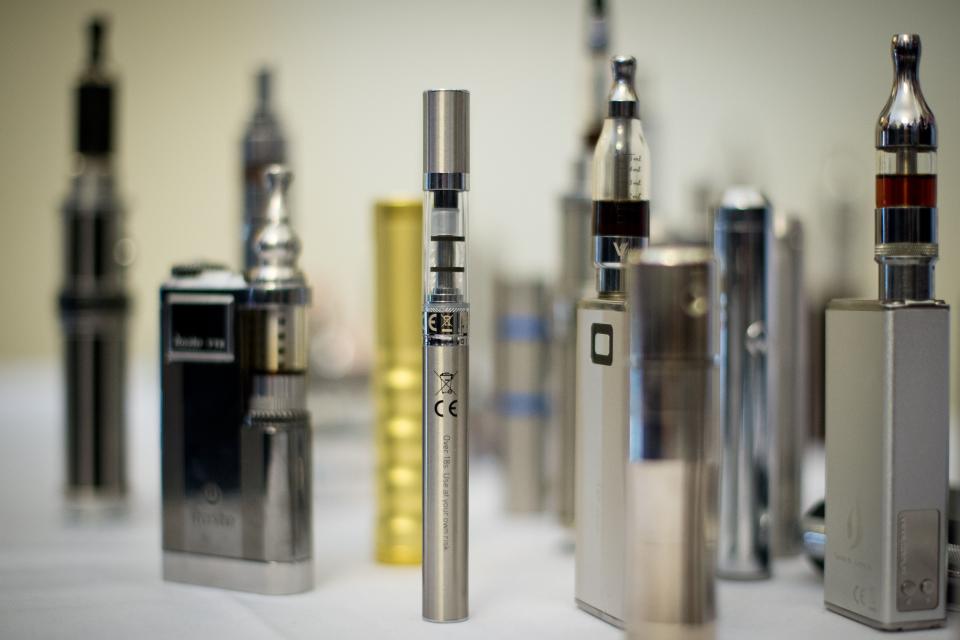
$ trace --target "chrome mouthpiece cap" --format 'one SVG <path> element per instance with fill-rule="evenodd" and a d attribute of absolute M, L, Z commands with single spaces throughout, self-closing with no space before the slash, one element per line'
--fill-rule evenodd
<path fill-rule="evenodd" d="M 256 259 L 256 265 L 247 272 L 247 279 L 251 282 L 304 283 L 304 277 L 298 266 L 298 261 L 301 251 L 301 241 L 291 226 L 287 192 L 293 177 L 292 171 L 284 165 L 273 164 L 264 169 L 263 178 L 268 194 L 267 202 L 263 212 L 264 225 L 254 234 L 251 247 Z"/>
<path fill-rule="evenodd" d="M 894 68 L 894 78 L 891 94 L 880 115 L 876 130 L 876 148 L 881 149 L 895 147 L 913 147 L 929 149 L 937 149 L 937 125 L 933 114 L 923 96 L 919 80 L 919 63 L 921 52 L 921 44 L 919 34 L 897 34 L 892 37 L 891 52 Z"/>
<path fill-rule="evenodd" d="M 629 56 L 617 56 L 612 59 L 612 69 L 614 83 L 608 96 L 608 116 L 618 118 L 638 118 L 638 99 L 635 89 L 636 58 Z"/>
<path fill-rule="evenodd" d="M 469 189 L 469 92 L 465 90 L 436 89 L 423 92 L 423 169 L 425 190 L 451 190 L 461 191 Z"/>

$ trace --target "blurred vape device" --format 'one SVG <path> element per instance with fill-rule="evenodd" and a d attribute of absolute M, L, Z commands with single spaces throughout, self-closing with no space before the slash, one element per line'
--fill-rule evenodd
<path fill-rule="evenodd" d="M 168 580 L 270 594 L 285 594 L 309 590 L 313 583 L 311 504 L 310 423 L 306 408 L 307 338 L 306 315 L 311 293 L 297 265 L 301 242 L 288 224 L 286 192 L 292 174 L 280 165 L 266 169 L 268 195 L 264 224 L 252 238 L 258 263 L 243 276 L 211 265 L 174 266 L 171 278 L 160 288 L 161 322 L 163 576 Z"/>
<path fill-rule="evenodd" d="M 770 574 L 769 538 L 770 532 L 768 505 L 772 405 L 770 377 L 772 349 L 768 349 L 768 337 L 771 331 L 773 272 L 772 266 L 773 228 L 772 210 L 766 198 L 753 187 L 739 186 L 728 189 L 714 215 L 714 245 L 719 264 L 723 315 L 721 349 L 721 455 L 717 571 L 719 577 L 744 580 L 768 578 Z"/>
<path fill-rule="evenodd" d="M 504 448 L 506 503 L 507 510 L 518 514 L 544 510 L 547 481 L 545 459 L 545 424 L 547 417 L 547 294 L 545 285 L 537 280 L 500 278 L 495 282 L 496 332 L 495 370 L 499 424 Z"/>
<path fill-rule="evenodd" d="M 129 241 L 123 238 L 123 212 L 116 190 L 113 161 L 115 84 L 105 67 L 106 22 L 95 17 L 88 26 L 88 59 L 75 92 L 76 126 L 75 149 L 77 160 L 68 198 L 63 206 L 63 279 L 58 303 L 64 342 L 66 448 L 66 484 L 68 495 L 73 497 L 120 498 L 126 493 L 125 404 L 126 331 L 130 304 L 125 286 L 124 267 L 130 255 Z"/>
<path fill-rule="evenodd" d="M 273 110 L 271 101 L 273 74 L 270 69 L 261 68 L 256 76 L 257 101 L 253 115 L 247 126 L 242 142 L 244 198 L 242 233 L 241 241 L 244 271 L 256 267 L 258 258 L 254 250 L 253 236 L 266 222 L 263 216 L 268 195 L 262 178 L 265 168 L 274 164 L 283 164 L 287 162 L 287 145 L 278 119 Z"/>
<path fill-rule="evenodd" d="M 613 84 L 608 96 L 608 111 L 594 155 L 593 228 L 597 296 L 580 301 L 577 312 L 576 381 L 576 526 L 575 597 L 579 607 L 617 626 L 623 627 L 625 547 L 625 477 L 628 454 L 628 393 L 629 347 L 624 278 L 628 250 L 647 246 L 649 235 L 649 153 L 642 129 L 634 87 L 635 59 L 631 57 L 613 58 Z"/>
<path fill-rule="evenodd" d="M 628 638 L 682 638 L 686 640 L 713 638 L 715 611 L 715 571 L 719 414 L 719 317 L 715 262 L 711 250 L 699 247 L 662 246 L 630 253 L 627 282 L 630 332 L 630 454 L 627 475 L 627 539 L 626 625 Z"/>
<path fill-rule="evenodd" d="M 808 311 L 805 296 L 803 272 L 803 229 L 800 221 L 786 214 L 774 214 L 774 267 L 776 280 L 775 299 L 778 330 L 774 340 L 779 366 L 772 373 L 776 386 L 776 431 L 771 462 L 771 551 L 774 557 L 797 555 L 801 549 L 802 473 L 803 457 L 809 431 L 809 362 L 806 336 Z"/>
<path fill-rule="evenodd" d="M 895 630 L 941 626 L 945 623 L 949 399 L 949 307 L 934 297 L 934 265 L 938 252 L 935 157 L 937 145 L 936 122 L 923 97 L 918 80 L 920 37 L 903 33 L 892 38 L 892 51 L 895 73 L 892 94 L 882 112 L 876 130 L 877 167 L 875 225 L 875 258 L 879 265 L 879 300 L 835 300 L 828 306 L 826 332 L 826 527 L 828 534 L 825 561 L 825 607 L 878 629 Z"/>
<path fill-rule="evenodd" d="M 573 165 L 573 180 L 569 190 L 562 198 L 561 221 L 561 260 L 553 304 L 551 365 L 552 372 L 551 435 L 555 440 L 556 461 L 551 472 L 558 518 L 566 527 L 574 524 L 575 406 L 576 374 L 576 305 L 592 285 L 594 277 L 593 254 L 591 178 L 593 155 L 605 116 L 609 62 L 608 54 L 609 30 L 605 0 L 587 0 L 588 12 L 587 48 L 589 55 L 589 86 L 585 89 L 589 99 L 588 116 L 578 155 Z"/>
<path fill-rule="evenodd" d="M 468 419 L 469 404 L 468 327 L 469 308 L 466 273 L 467 225 L 467 194 L 469 187 L 469 93 L 464 90 L 428 90 L 423 93 L 423 174 L 425 195 L 423 249 L 423 528 L 422 618 L 435 622 L 455 622 L 468 618 Z"/>
<path fill-rule="evenodd" d="M 374 214 L 376 294 L 376 357 L 373 379 L 377 417 L 375 438 L 377 454 L 376 484 L 377 498 L 375 553 L 377 561 L 392 564 L 420 564 L 422 548 L 422 377 L 421 310 L 422 200 L 393 198 L 376 202 Z"/>
<path fill-rule="evenodd" d="M 960 488 L 951 488 L 949 498 L 948 519 L 947 558 L 947 608 L 953 611 L 960 611 Z M 819 501 L 807 513 L 804 518 L 804 532 L 803 537 L 804 549 L 809 559 L 822 571 L 824 563 L 824 556 L 827 536 L 824 517 L 825 505 L 823 501 Z"/>

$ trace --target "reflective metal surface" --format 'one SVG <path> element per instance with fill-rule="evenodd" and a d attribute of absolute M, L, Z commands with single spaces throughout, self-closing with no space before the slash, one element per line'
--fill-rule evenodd
<path fill-rule="evenodd" d="M 424 188 L 428 190 L 446 189 L 463 190 L 468 188 L 470 150 L 469 145 L 469 92 L 464 90 L 444 90 L 426 90 L 423 95 L 423 138 L 424 142 L 423 157 Z M 454 180 L 445 184 L 443 176 L 451 176 L 445 180 Z"/>
<path fill-rule="evenodd" d="M 891 38 L 891 54 L 894 66 L 894 80 L 890 97 L 882 110 L 876 130 L 876 144 L 877 148 L 904 146 L 937 147 L 937 129 L 935 117 L 926 102 L 919 84 L 919 63 L 921 52 L 921 44 L 919 34 L 897 34 Z"/>
<path fill-rule="evenodd" d="M 719 577 L 734 579 L 762 579 L 770 576 L 770 552 L 769 479 L 771 403 L 770 373 L 772 352 L 769 341 L 772 316 L 772 212 L 769 204 L 760 192 L 750 186 L 728 189 L 715 213 L 714 245 L 720 268 L 720 286 L 722 305 L 721 379 L 722 389 L 719 541 L 717 563 Z"/>
<path fill-rule="evenodd" d="M 662 246 L 631 253 L 628 271 L 628 301 L 630 324 L 630 461 L 627 472 L 627 524 L 626 629 L 630 638 L 713 638 L 713 624 L 716 614 L 714 577 L 716 544 L 719 404 L 719 302 L 713 253 L 703 248 Z"/>

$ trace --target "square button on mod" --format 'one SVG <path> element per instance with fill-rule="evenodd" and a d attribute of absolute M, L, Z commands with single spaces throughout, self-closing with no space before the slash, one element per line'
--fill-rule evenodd
<path fill-rule="evenodd" d="M 591 359 L 593 363 L 607 366 L 611 366 L 613 361 L 612 347 L 613 337 L 613 330 L 612 325 L 595 323 L 591 325 Z"/>

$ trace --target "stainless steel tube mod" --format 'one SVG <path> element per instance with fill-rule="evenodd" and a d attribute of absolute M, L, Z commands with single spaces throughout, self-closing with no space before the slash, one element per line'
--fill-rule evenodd
<path fill-rule="evenodd" d="M 286 594 L 309 590 L 313 586 L 310 420 L 306 409 L 307 313 L 311 291 L 296 263 L 302 246 L 289 224 L 286 194 L 292 175 L 285 167 L 274 165 L 266 170 L 268 197 L 263 218 L 266 222 L 251 239 L 258 262 L 243 276 L 212 265 L 177 266 L 161 290 L 161 331 L 163 576 L 168 580 L 270 594 Z"/>
<path fill-rule="evenodd" d="M 242 142 L 244 199 L 243 210 L 242 235 L 243 266 L 245 270 L 256 266 L 257 257 L 254 251 L 252 240 L 255 233 L 266 221 L 262 218 L 268 195 L 262 178 L 264 170 L 269 166 L 275 164 L 283 164 L 287 162 L 287 144 L 278 118 L 274 111 L 272 100 L 274 72 L 267 68 L 261 68 L 256 75 L 256 92 L 257 96 L 255 110 L 246 128 Z"/>
<path fill-rule="evenodd" d="M 717 568 L 719 577 L 744 580 L 768 578 L 770 574 L 769 533 L 769 478 L 771 403 L 770 377 L 772 350 L 768 348 L 771 325 L 773 273 L 771 259 L 773 240 L 772 210 L 766 198 L 753 187 L 732 187 L 725 192 L 714 219 L 714 245 L 720 268 L 721 295 L 724 301 L 721 349 L 721 378 L 722 382 L 720 504 Z"/>
<path fill-rule="evenodd" d="M 575 600 L 581 609 L 615 626 L 623 627 L 625 551 L 625 478 L 628 455 L 629 389 L 629 336 L 625 284 L 626 261 L 629 250 L 645 247 L 649 240 L 649 212 L 650 156 L 639 115 L 638 99 L 634 88 L 635 58 L 618 56 L 612 59 L 613 81 L 608 97 L 608 110 L 594 156 L 593 224 L 596 295 L 582 300 L 577 307 L 576 396 L 576 513 Z"/>
<path fill-rule="evenodd" d="M 468 328 L 469 307 L 466 275 L 467 223 L 467 192 L 469 188 L 469 92 L 462 90 L 428 90 L 423 93 L 424 255 L 423 356 L 423 524 L 422 613 L 425 620 L 436 622 L 455 622 L 468 618 L 468 433 L 467 428 L 469 392 Z"/>
<path fill-rule="evenodd" d="M 715 599 L 715 569 L 719 418 L 719 315 L 715 260 L 709 248 L 660 246 L 631 252 L 627 278 L 630 336 L 630 459 L 627 472 L 627 517 L 626 626 L 628 638 L 667 640 L 700 640 L 714 637 Z"/>
<path fill-rule="evenodd" d="M 576 350 L 576 305 L 592 287 L 594 277 L 592 221 L 592 164 L 594 152 L 602 127 L 607 105 L 606 99 L 609 86 L 609 23 L 607 3 L 603 0 L 587 0 L 588 14 L 586 39 L 589 58 L 588 96 L 590 101 L 578 155 L 573 164 L 572 182 L 561 203 L 561 236 L 559 278 L 555 288 L 553 307 L 551 366 L 552 373 L 551 434 L 555 441 L 552 450 L 556 451 L 552 482 L 558 519 L 566 526 L 573 527 L 575 503 L 575 432 Z"/>
<path fill-rule="evenodd" d="M 547 389 L 547 292 L 543 283 L 535 279 L 520 279 L 501 277 L 495 282 L 496 332 L 495 370 L 499 427 L 502 437 L 505 472 L 505 502 L 507 510 L 514 513 L 530 513 L 545 509 L 547 481 L 545 458 L 546 421 L 548 412 Z"/>
<path fill-rule="evenodd" d="M 772 373 L 777 392 L 774 445 L 772 449 L 770 506 L 771 516 L 771 553 L 776 557 L 795 555 L 801 551 L 802 469 L 804 452 L 810 429 L 809 418 L 809 365 L 807 341 L 807 323 L 808 311 L 805 296 L 803 269 L 803 227 L 799 219 L 779 212 L 774 217 L 774 266 L 776 282 L 775 299 L 778 328 L 774 343 L 779 364 Z"/>
<path fill-rule="evenodd" d="M 895 72 L 892 92 L 876 126 L 877 173 L 876 178 L 875 259 L 879 267 L 879 295 L 877 300 L 833 300 L 828 307 L 826 326 L 826 541 L 824 598 L 826 608 L 875 628 L 893 630 L 935 627 L 945 624 L 949 414 L 949 306 L 934 297 L 934 265 L 939 252 L 937 224 L 936 174 L 937 124 L 921 92 L 918 74 L 921 39 L 915 34 L 894 35 L 891 48 Z"/>
<path fill-rule="evenodd" d="M 75 93 L 76 121 L 75 149 L 77 160 L 69 194 L 62 208 L 63 232 L 63 274 L 58 309 L 63 330 L 66 440 L 66 490 L 71 498 L 98 498 L 97 503 L 125 496 L 127 485 L 125 443 L 126 341 L 130 302 L 125 283 L 125 266 L 132 254 L 123 231 L 123 209 L 117 194 L 113 160 L 114 145 L 115 83 L 105 67 L 106 22 L 94 18 L 88 26 L 88 59 Z"/>

